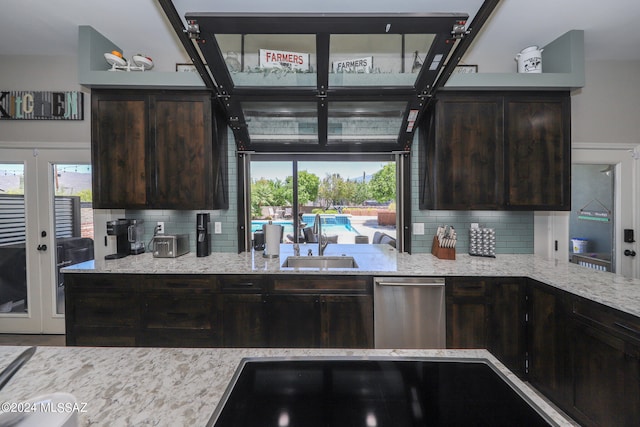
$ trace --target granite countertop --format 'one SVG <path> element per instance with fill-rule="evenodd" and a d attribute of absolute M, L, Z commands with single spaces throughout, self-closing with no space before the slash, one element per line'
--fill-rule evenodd
<path fill-rule="evenodd" d="M 522 394 L 549 415 L 559 426 L 575 425 L 554 410 L 530 388 L 507 369 L 486 350 L 361 350 L 307 349 L 207 349 L 39 347 L 34 355 L 0 392 L 0 402 L 19 403 L 36 396 L 57 392 L 67 392 L 75 396 L 82 412 L 78 413 L 79 426 L 204 426 L 212 415 L 243 357 L 408 357 L 485 359 L 509 379 Z M 0 347 L 0 365 L 5 366 L 27 347 Z"/>
<path fill-rule="evenodd" d="M 349 255 L 355 258 L 360 267 L 353 269 L 284 268 L 280 266 L 286 257 L 293 254 L 293 245 L 282 244 L 280 258 L 263 258 L 261 252 L 227 253 L 214 253 L 207 257 L 198 258 L 193 252 L 177 258 L 155 258 L 149 253 L 127 257 L 117 260 L 100 260 L 90 261 L 65 268 L 64 273 L 172 274 L 353 274 L 414 276 L 527 277 L 636 316 L 640 317 L 640 280 L 627 278 L 616 274 L 598 271 L 567 262 L 548 260 L 532 255 L 499 255 L 495 258 L 474 257 L 464 254 L 456 254 L 456 260 L 441 260 L 430 254 L 412 254 L 400 253 L 388 245 L 357 244 L 349 245 L 328 245 L 324 255 Z M 317 254 L 317 244 L 301 245 L 300 254 L 305 255 L 310 247 Z"/>

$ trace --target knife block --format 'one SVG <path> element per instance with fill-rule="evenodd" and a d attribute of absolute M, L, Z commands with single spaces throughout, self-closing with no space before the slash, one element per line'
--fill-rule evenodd
<path fill-rule="evenodd" d="M 455 248 L 444 248 L 440 246 L 438 241 L 437 236 L 434 236 L 433 240 L 431 253 L 435 256 L 440 259 L 455 260 Z"/>

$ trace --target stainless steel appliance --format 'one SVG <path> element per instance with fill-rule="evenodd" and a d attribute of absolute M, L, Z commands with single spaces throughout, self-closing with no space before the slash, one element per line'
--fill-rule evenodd
<path fill-rule="evenodd" d="M 185 254 L 189 252 L 189 236 L 186 234 L 181 234 L 179 235 L 173 235 L 155 236 L 153 240 L 153 257 L 160 258 L 174 258 Z"/>
<path fill-rule="evenodd" d="M 140 219 L 130 219 L 130 224 L 128 228 L 128 240 L 130 244 L 130 254 L 137 255 L 145 252 L 144 233 L 145 230 L 144 225 L 144 220 Z"/>
<path fill-rule="evenodd" d="M 210 255 L 211 251 L 210 221 L 210 213 L 198 213 L 196 221 L 196 253 L 197 257 L 205 257 Z"/>
<path fill-rule="evenodd" d="M 428 348 L 433 349 L 446 347 L 445 288 L 445 278 L 391 277 L 375 277 L 374 282 L 374 347 L 379 348 Z"/>
<path fill-rule="evenodd" d="M 116 254 L 105 255 L 105 259 L 116 259 L 128 256 L 130 252 L 130 244 L 128 236 L 130 221 L 126 219 L 119 219 L 106 222 L 106 232 L 107 236 L 115 237 L 116 241 Z"/>

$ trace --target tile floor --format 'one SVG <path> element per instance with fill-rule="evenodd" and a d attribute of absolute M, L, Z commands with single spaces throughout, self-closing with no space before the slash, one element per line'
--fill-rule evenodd
<path fill-rule="evenodd" d="M 0 346 L 65 346 L 65 335 L 54 335 L 32 334 L 0 334 Z"/>

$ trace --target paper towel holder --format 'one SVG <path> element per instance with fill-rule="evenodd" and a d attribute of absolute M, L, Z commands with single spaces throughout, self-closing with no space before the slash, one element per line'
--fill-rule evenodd
<path fill-rule="evenodd" d="M 264 258 L 278 258 L 280 250 L 280 244 L 282 240 L 283 232 L 283 225 L 273 224 L 271 220 L 269 223 L 263 225 L 264 238 L 265 244 L 263 255 Z"/>

